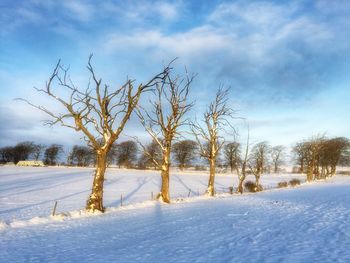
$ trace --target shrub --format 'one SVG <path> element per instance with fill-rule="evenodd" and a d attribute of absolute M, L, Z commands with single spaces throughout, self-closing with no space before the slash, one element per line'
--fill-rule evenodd
<path fill-rule="evenodd" d="M 261 186 L 259 183 L 258 188 L 255 183 L 256 182 L 251 181 L 248 181 L 244 184 L 246 191 L 251 192 L 258 192 L 263 190 L 262 184 Z"/>
<path fill-rule="evenodd" d="M 284 181 L 283 182 L 279 182 L 278 184 L 278 188 L 283 188 L 288 186 L 288 182 Z"/>
<path fill-rule="evenodd" d="M 290 179 L 289 183 L 292 187 L 296 186 L 301 184 L 301 183 L 299 179 L 295 179 L 295 178 L 291 180 Z"/>
<path fill-rule="evenodd" d="M 195 167 L 195 171 L 205 171 L 206 169 L 206 167 L 205 166 L 197 165 Z"/>
<path fill-rule="evenodd" d="M 342 175 L 350 175 L 350 171 L 338 171 L 337 174 Z"/>

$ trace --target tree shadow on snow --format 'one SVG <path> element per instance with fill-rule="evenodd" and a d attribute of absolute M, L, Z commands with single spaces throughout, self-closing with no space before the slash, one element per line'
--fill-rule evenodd
<path fill-rule="evenodd" d="M 142 177 L 137 179 L 137 186 L 130 192 L 126 195 L 124 196 L 123 194 L 123 203 L 125 203 L 127 201 L 134 195 L 146 184 L 151 180 L 149 177 Z M 121 205 L 121 201 L 120 200 L 109 203 L 109 206 L 114 206 Z"/>

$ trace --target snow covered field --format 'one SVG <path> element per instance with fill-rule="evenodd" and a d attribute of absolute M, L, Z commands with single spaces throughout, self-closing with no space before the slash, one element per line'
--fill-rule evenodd
<path fill-rule="evenodd" d="M 9 222 L 16 220 L 23 220 L 30 219 L 37 216 L 47 216 L 51 214 L 55 201 L 58 201 L 57 212 L 66 212 L 84 208 L 88 196 L 91 190 L 93 169 L 87 168 L 25 167 L 5 166 L 0 168 L 0 219 Z M 111 168 L 107 172 L 105 186 L 105 206 L 110 207 L 115 207 L 120 205 L 120 196 L 123 195 L 123 203 L 124 205 L 151 200 L 152 191 L 155 197 L 160 188 L 160 176 L 159 172 L 153 171 L 147 171 L 116 169 Z M 192 196 L 203 194 L 206 190 L 208 178 L 207 172 L 183 172 L 185 173 L 174 172 L 171 178 L 171 198 L 187 197 L 190 191 Z M 238 179 L 236 175 L 228 174 L 221 175 L 219 174 L 216 181 L 216 189 L 218 193 L 228 192 L 228 187 L 233 185 L 237 186 Z M 297 175 L 267 175 L 262 177 L 262 184 L 267 188 L 273 187 L 280 181 L 296 177 L 304 181 L 304 178 Z M 253 175 L 247 180 L 254 180 Z"/>
<path fill-rule="evenodd" d="M 222 194 L 214 198 L 196 195 L 205 191 L 208 176 L 204 172 L 178 173 L 172 176 L 171 187 L 174 203 L 167 205 L 150 200 L 152 190 L 155 194 L 159 188 L 159 175 L 154 171 L 110 170 L 107 175 L 105 205 L 110 207 L 105 215 L 81 215 L 78 211 L 71 213 L 71 217 L 49 217 L 55 200 L 58 200 L 58 212 L 68 212 L 82 208 L 90 191 L 92 170 L 73 168 L 32 168 L 0 167 L 0 219 L 4 222 L 0 231 L 0 262 L 156 262 L 350 262 L 350 176 L 338 176 L 330 180 L 312 183 L 293 188 L 268 190 L 257 194 L 234 195 Z M 238 184 L 236 176 L 228 175 L 217 176 L 217 192 L 226 192 L 229 186 Z M 297 175 L 267 175 L 262 178 L 262 184 L 267 188 L 275 186 L 279 181 L 288 180 Z M 118 209 L 121 193 L 124 197 L 124 206 Z M 190 189 L 192 198 L 186 199 Z M 180 196 L 184 200 L 175 202 Z"/>

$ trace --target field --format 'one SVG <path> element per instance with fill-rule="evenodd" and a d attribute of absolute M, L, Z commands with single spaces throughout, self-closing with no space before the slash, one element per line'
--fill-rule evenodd
<path fill-rule="evenodd" d="M 105 194 L 105 203 L 108 211 L 104 214 L 89 214 L 82 211 L 91 186 L 92 170 L 84 168 L 34 168 L 0 167 L 0 257 L 2 262 L 78 262 L 229 262 L 350 262 L 350 176 L 342 176 L 293 188 L 273 189 L 279 181 L 286 181 L 292 178 L 305 179 L 300 175 L 278 174 L 263 175 L 262 183 L 266 191 L 254 194 L 228 195 L 228 186 L 237 185 L 237 176 L 229 174 L 218 175 L 216 184 L 218 195 L 213 198 L 204 196 L 207 180 L 206 172 L 190 172 L 182 173 L 174 171 L 171 181 L 172 204 L 168 205 L 151 200 L 152 192 L 154 196 L 159 188 L 160 179 L 157 172 L 113 169 L 108 171 Z M 64 213 L 51 218 L 52 206 L 58 201 L 57 213 Z M 123 207 L 119 202 L 123 194 Z"/>

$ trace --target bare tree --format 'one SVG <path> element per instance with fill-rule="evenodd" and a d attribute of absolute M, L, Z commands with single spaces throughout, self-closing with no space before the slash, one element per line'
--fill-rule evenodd
<path fill-rule="evenodd" d="M 255 191 L 261 191 L 260 180 L 261 175 L 263 174 L 266 169 L 267 157 L 267 155 L 269 151 L 269 147 L 268 143 L 264 141 L 264 142 L 257 143 L 253 148 L 249 160 L 249 165 L 250 171 L 254 174 L 256 182 L 255 181 L 256 187 Z"/>
<path fill-rule="evenodd" d="M 151 101 L 153 108 L 151 112 L 150 112 L 145 109 L 140 107 L 138 114 L 142 124 L 152 138 L 160 147 L 162 151 L 162 160 L 160 165 L 154 158 L 153 162 L 161 167 L 161 176 L 162 182 L 160 192 L 157 197 L 164 202 L 170 203 L 169 182 L 170 154 L 171 156 L 172 143 L 175 137 L 179 135 L 179 127 L 187 123 L 183 118 L 184 116 L 192 107 L 194 103 L 188 102 L 188 96 L 191 84 L 193 80 L 194 76 L 188 76 L 187 73 L 185 78 L 178 76 L 172 77 L 169 73 L 161 84 L 156 85 L 155 93 L 156 97 L 155 101 Z M 147 149 L 141 145 L 141 146 L 146 153 Z"/>
<path fill-rule="evenodd" d="M 25 142 L 21 142 L 17 144 L 13 147 L 13 154 L 14 162 L 16 165 L 19 161 L 23 160 L 27 160 L 32 153 L 33 153 L 34 147 L 34 143 L 32 142 L 27 141 Z"/>
<path fill-rule="evenodd" d="M 338 165 L 345 166 L 350 166 L 350 140 L 348 138 L 340 137 L 341 138 L 342 138 L 348 142 L 342 150 L 341 153 L 338 163 Z"/>
<path fill-rule="evenodd" d="M 281 145 L 279 145 L 271 148 L 271 158 L 274 168 L 274 173 L 277 173 L 279 169 L 279 166 L 283 163 L 283 159 L 284 155 L 285 147 Z"/>
<path fill-rule="evenodd" d="M 305 170 L 304 166 L 305 164 L 305 158 L 306 152 L 305 145 L 303 142 L 299 142 L 297 143 L 296 143 L 292 150 L 296 159 L 297 164 L 299 165 L 300 169 L 299 168 L 300 173 L 303 173 Z"/>
<path fill-rule="evenodd" d="M 63 148 L 62 145 L 57 144 L 53 144 L 49 146 L 48 146 L 45 151 L 44 154 L 44 163 L 48 165 L 56 165 L 58 160 L 59 154 L 63 152 Z"/>
<path fill-rule="evenodd" d="M 241 194 L 243 193 L 243 184 L 246 178 L 247 172 L 247 168 L 249 159 L 249 150 L 250 144 L 249 146 L 250 140 L 250 130 L 248 125 L 247 139 L 244 155 L 242 159 L 241 166 L 241 171 L 238 171 L 239 183 L 238 182 L 237 192 Z"/>
<path fill-rule="evenodd" d="M 192 131 L 198 143 L 200 150 L 200 155 L 208 160 L 210 167 L 210 173 L 208 183 L 207 194 L 211 196 L 215 195 L 215 187 L 214 189 L 216 167 L 216 163 L 219 152 L 225 142 L 222 136 L 219 134 L 225 130 L 225 126 L 233 128 L 229 122 L 227 118 L 232 118 L 234 113 L 232 109 L 227 105 L 228 97 L 228 89 L 224 89 L 220 87 L 217 92 L 214 100 L 209 106 L 203 117 L 203 124 L 196 123 L 192 123 L 191 126 Z"/>
<path fill-rule="evenodd" d="M 5 163 L 10 162 L 14 162 L 14 147 L 10 146 L 6 146 L 1 148 L 0 149 L 1 162 Z"/>
<path fill-rule="evenodd" d="M 69 164 L 71 165 L 84 166 L 88 166 L 92 163 L 93 159 L 93 153 L 90 147 L 75 145 L 69 155 L 69 160 L 70 160 Z"/>
<path fill-rule="evenodd" d="M 136 143 L 133 141 L 129 140 L 127 141 L 126 141 L 116 145 L 116 154 L 117 164 L 119 167 L 124 166 L 127 168 L 130 168 L 136 160 L 138 148 Z"/>
<path fill-rule="evenodd" d="M 333 153 L 329 155 L 329 161 L 331 168 L 331 176 L 335 175 L 336 173 L 336 167 L 339 163 L 342 157 L 346 155 L 346 152 L 350 145 L 350 143 L 348 139 L 343 137 L 339 137 L 328 140 L 329 146 L 330 144 L 329 151 Z"/>
<path fill-rule="evenodd" d="M 319 176 L 319 178 L 325 178 L 329 176 L 334 176 L 336 173 L 336 168 L 342 158 L 346 152 L 346 151 L 349 146 L 349 141 L 347 138 L 341 137 L 336 137 L 338 138 L 326 139 L 322 142 L 322 145 L 319 150 L 320 150 L 319 157 L 318 162 L 319 160 L 319 167 L 321 167 L 321 172 L 318 172 Z"/>
<path fill-rule="evenodd" d="M 53 125 L 58 124 L 82 132 L 87 143 L 94 151 L 96 155 L 96 168 L 91 193 L 87 201 L 86 209 L 93 211 L 95 210 L 104 211 L 103 202 L 103 193 L 104 177 L 107 165 L 107 155 L 113 144 L 119 137 L 144 91 L 151 89 L 158 81 L 162 81 L 168 73 L 170 67 L 167 67 L 145 84 L 140 84 L 134 89 L 134 80 L 127 80 L 125 84 L 118 88 L 111 89 L 106 85 L 102 85 L 102 79 L 97 77 L 91 63 L 91 57 L 90 55 L 87 68 L 91 75 L 93 84 L 93 88 L 88 87 L 86 90 L 81 90 L 73 84 L 68 73 L 68 69 L 63 67 L 60 61 L 57 64 L 44 89 L 36 89 L 39 91 L 52 98 L 61 104 L 66 112 L 59 114 L 51 111 L 45 107 L 35 105 L 26 100 L 22 99 L 32 106 L 48 114 L 51 118 L 46 124 Z M 53 87 L 54 81 L 69 94 L 66 98 L 59 96 L 53 91 Z M 99 138 L 103 143 L 99 143 Z"/>
<path fill-rule="evenodd" d="M 39 160 L 40 157 L 42 153 L 46 146 L 42 144 L 33 144 L 33 148 L 32 153 L 33 157 L 36 161 Z"/>
<path fill-rule="evenodd" d="M 179 165 L 180 170 L 183 170 L 185 166 L 190 165 L 191 161 L 195 158 L 195 153 L 197 149 L 197 144 L 195 141 L 189 140 L 184 140 L 177 142 L 175 142 L 172 148 L 172 153 L 174 154 L 174 158 Z"/>
<path fill-rule="evenodd" d="M 235 170 L 237 173 L 238 175 L 239 173 L 240 165 L 242 161 L 240 155 L 241 154 L 240 149 L 240 144 L 237 142 L 233 142 L 226 144 L 224 147 L 224 157 L 227 164 L 230 167 L 231 173 Z"/>
<path fill-rule="evenodd" d="M 146 145 L 145 146 L 139 142 L 141 146 L 142 150 L 142 154 L 139 159 L 138 167 L 141 169 L 145 169 L 148 167 L 153 166 L 154 170 L 159 170 L 162 159 L 162 150 L 158 143 L 154 140 L 151 140 L 153 141 Z"/>
<path fill-rule="evenodd" d="M 111 166 L 112 164 L 116 164 L 117 162 L 117 144 L 115 143 L 113 143 L 108 153 L 107 154 L 107 167 Z M 98 160 L 95 160 L 95 164 L 97 161 Z"/>
<path fill-rule="evenodd" d="M 309 182 L 313 180 L 318 179 L 320 175 L 319 170 L 320 166 L 321 150 L 324 144 L 324 136 L 317 136 L 303 143 L 303 149 L 305 157 L 306 173 L 308 183 Z"/>

